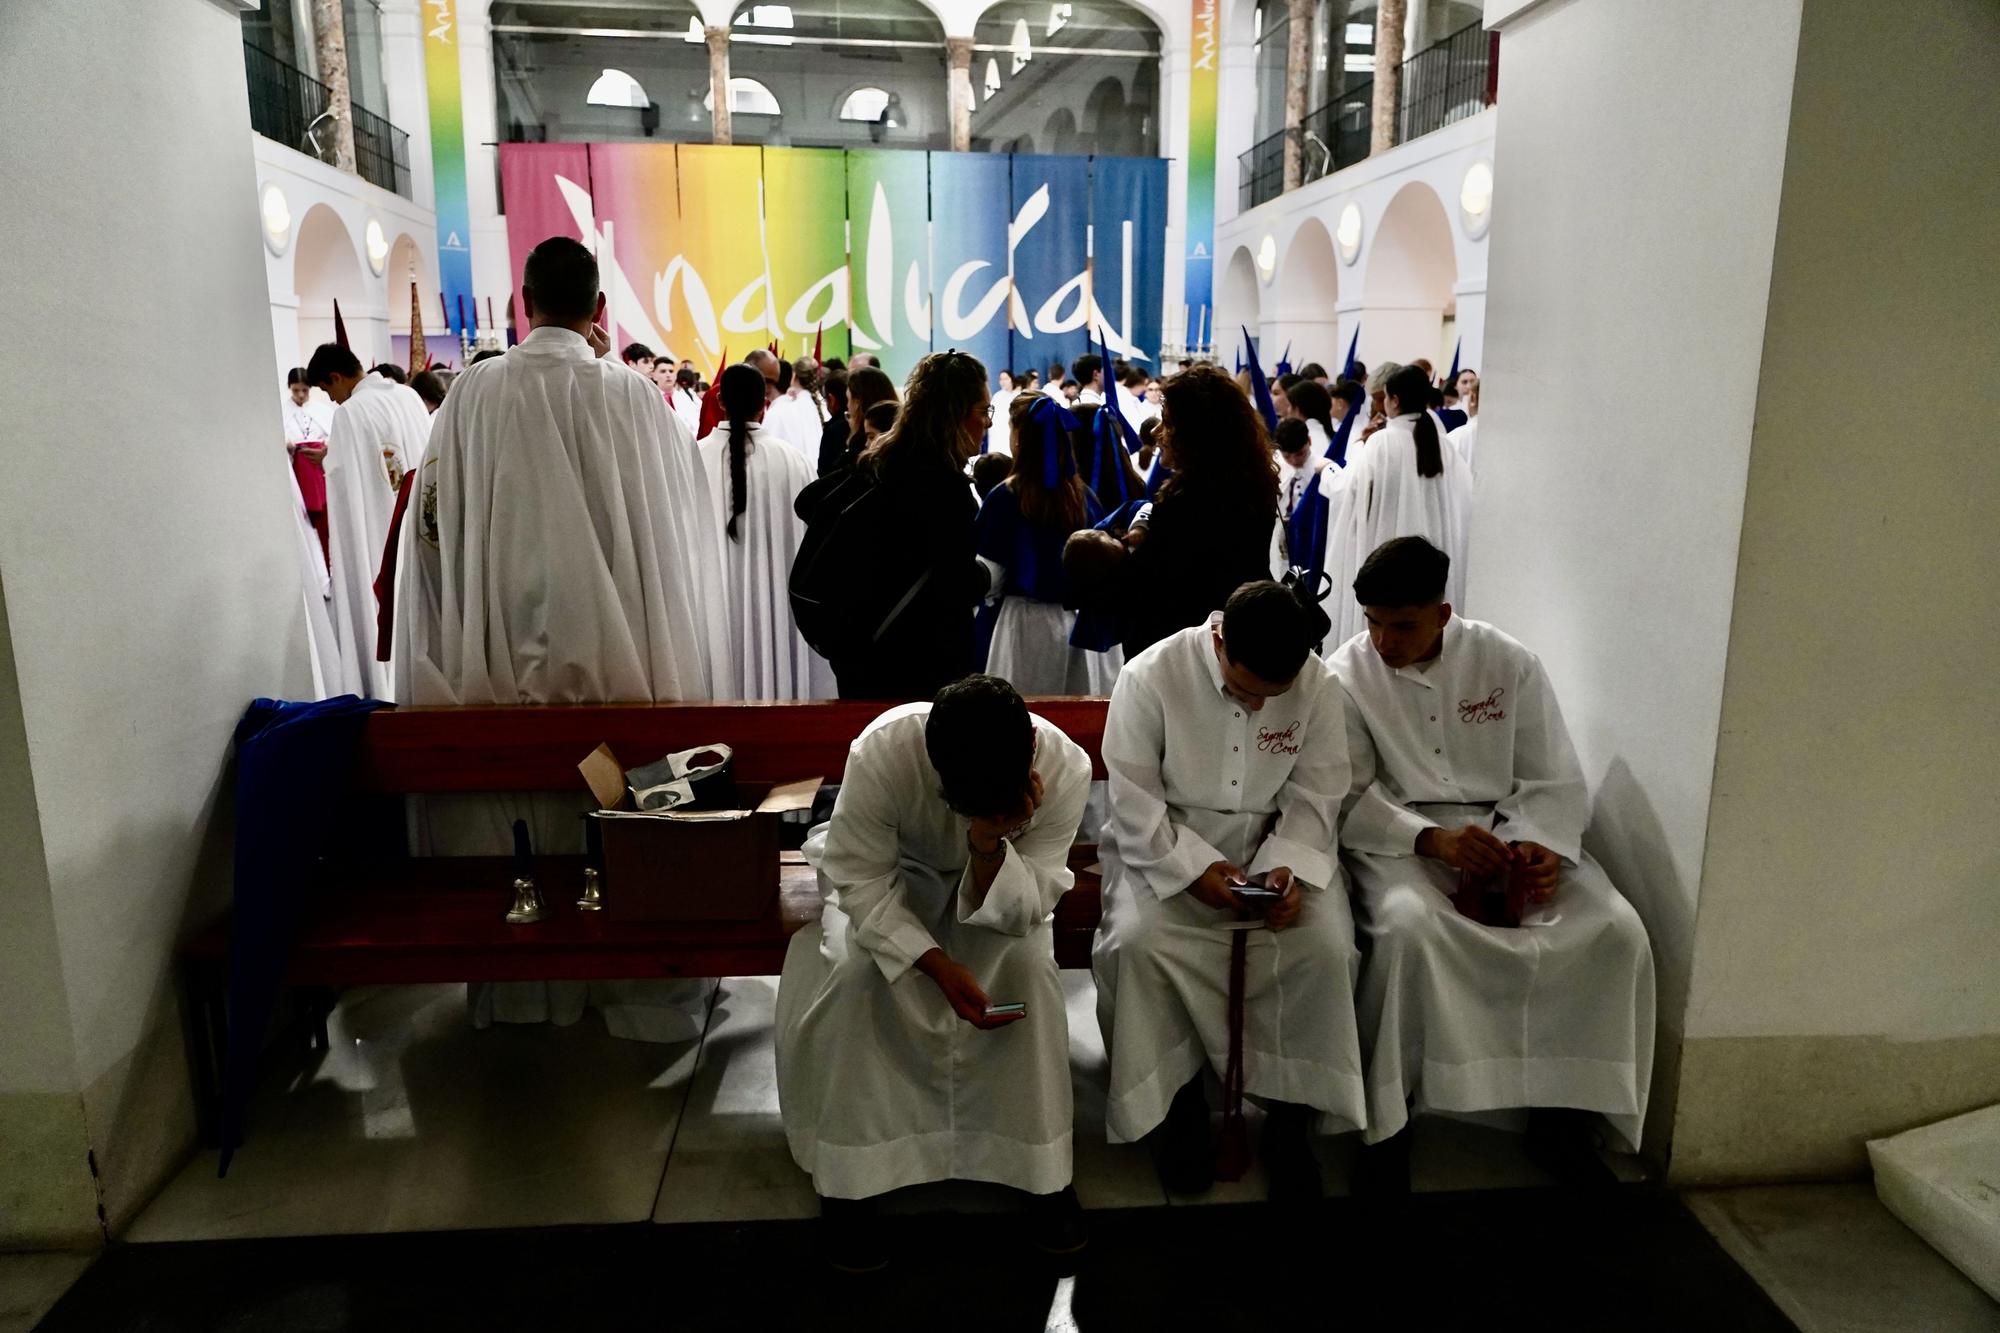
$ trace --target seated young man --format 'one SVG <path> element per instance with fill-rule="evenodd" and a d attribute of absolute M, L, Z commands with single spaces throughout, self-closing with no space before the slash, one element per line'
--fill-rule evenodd
<path fill-rule="evenodd" d="M 1450 558 L 1420 537 L 1399 537 L 1374 550 L 1352 585 L 1369 627 L 1338 649 L 1332 663 L 1347 693 L 1348 748 L 1354 776 L 1339 835 L 1369 946 L 1357 1002 L 1368 1065 L 1369 1142 L 1392 1141 L 1363 1159 L 1364 1185 L 1391 1191 L 1407 1189 L 1408 1109 L 1471 1112 L 1528 1107 L 1530 1156 L 1561 1178 L 1582 1182 L 1607 1178 L 1589 1149 L 1590 1112 L 1605 1116 L 1625 1147 L 1636 1148 L 1646 1106 L 1654 1035 L 1654 973 L 1641 920 L 1580 846 L 1589 811 L 1585 783 L 1543 667 L 1530 651 L 1491 625 L 1455 617 L 1443 598 Z M 1520 925 L 1496 924 L 1481 906 L 1512 886 Z"/>
<path fill-rule="evenodd" d="M 1050 914 L 1074 880 L 1067 863 L 1092 779 L 1089 757 L 1056 727 L 1030 714 L 1020 696 L 1003 679 L 975 674 L 943 688 L 932 703 L 892 707 L 853 742 L 831 821 L 812 830 L 805 847 L 826 900 L 823 919 L 792 937 L 776 1008 L 777 1073 L 782 1115 L 793 1156 L 820 1193 L 828 1257 L 837 1267 L 864 1272 L 888 1262 L 874 1197 L 900 1187 L 953 1178 L 1004 1184 L 1034 1195 L 1034 1240 L 1050 1252 L 1071 1252 L 1083 1246 L 1082 1218 L 1071 1183 L 1072 1102 L 1065 1003 L 1053 954 Z"/>
<path fill-rule="evenodd" d="M 1215 1161 L 1202 1071 L 1226 1074 L 1234 1037 L 1241 1057 L 1242 1091 L 1268 1105 L 1263 1148 L 1274 1199 L 1317 1198 L 1321 1182 L 1308 1140 L 1315 1111 L 1323 1133 L 1359 1128 L 1366 1105 L 1352 995 L 1358 959 L 1348 901 L 1334 849 L 1338 808 L 1349 782 L 1339 682 L 1309 646 L 1324 636 L 1328 622 L 1316 602 L 1268 580 L 1239 587 L 1220 614 L 1162 641 L 1125 665 L 1110 702 L 1102 751 L 1109 776 L 1110 816 L 1103 840 L 1104 916 L 1093 954 L 1100 1023 L 1110 1056 L 1109 1138 L 1129 1143 L 1158 1130 L 1161 1177 L 1175 1192 L 1199 1193 L 1213 1182 Z M 1230 1001 L 1233 937 L 1245 940 L 1239 1031 L 1232 1032 Z M 1276 900 L 1253 900 L 1240 891 L 1251 877 L 1263 877 Z"/>

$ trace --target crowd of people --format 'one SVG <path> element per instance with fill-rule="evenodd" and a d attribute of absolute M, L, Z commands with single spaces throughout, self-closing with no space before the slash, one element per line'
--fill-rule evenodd
<path fill-rule="evenodd" d="M 1070 1183 L 1072 1107 L 1064 1001 L 1052 957 L 1050 912 L 1073 883 L 1069 851 L 1089 821 L 1103 861 L 1103 913 L 1092 960 L 1111 1073 L 1106 1125 L 1114 1142 L 1152 1141 L 1167 1186 L 1193 1193 L 1245 1166 L 1245 1097 L 1264 1107 L 1262 1150 L 1274 1198 L 1317 1198 L 1314 1135 L 1360 1131 L 1364 1189 L 1407 1191 L 1411 1114 L 1527 1111 L 1530 1151 L 1567 1180 L 1599 1175 L 1590 1133 L 1636 1146 L 1651 1074 L 1653 978 L 1644 928 L 1581 845 L 1588 793 L 1545 672 L 1527 647 L 1463 612 L 1480 384 L 1471 370 L 1440 382 L 1426 362 L 1264 375 L 1187 362 L 1165 378 L 1091 354 L 1041 377 L 989 369 L 958 350 L 922 357 L 900 389 L 863 353 L 844 363 L 754 352 L 704 385 L 693 366 L 634 346 L 615 358 L 599 325 L 597 263 L 578 242 L 553 239 L 526 258 L 522 298 L 532 329 L 517 347 L 460 373 L 431 417 L 419 392 L 328 344 L 293 378 L 287 428 L 304 503 L 333 572 L 327 589 L 343 687 L 421 704 L 852 698 L 888 706 L 855 740 L 830 818 L 807 838 L 827 910 L 790 943 L 777 1001 L 778 1083 L 790 1150 L 822 1196 L 830 1257 L 853 1270 L 888 1260 L 873 1200 L 897 1187 L 954 1177 L 1009 1185 L 1034 1197 L 1035 1241 L 1053 1252 L 1083 1245 L 1083 1219 Z M 1108 694 L 1101 788 L 1083 751 L 1023 698 Z M 686 1000 L 637 982 L 589 999 L 632 1035 L 685 1031 L 640 1020 Z M 479 1013 L 544 1018 L 579 1004 L 500 989 Z M 538 824 L 537 838 L 575 838 L 573 803 Z M 486 850 L 519 812 L 509 807 L 457 850 Z M 1220 1081 L 1224 1121 L 1217 1142 L 1208 1085 Z"/>

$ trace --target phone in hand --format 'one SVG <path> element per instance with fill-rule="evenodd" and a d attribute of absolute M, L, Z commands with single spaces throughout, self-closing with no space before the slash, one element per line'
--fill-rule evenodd
<path fill-rule="evenodd" d="M 1009 1003 L 991 1004 L 985 1007 L 984 1015 L 988 1017 L 1002 1017 L 1016 1015 L 1026 1015 L 1026 1006 L 1024 1002 L 1007 1002 Z"/>
<path fill-rule="evenodd" d="M 1231 885 L 1232 890 L 1238 898 L 1250 903 L 1261 903 L 1276 902 L 1283 898 L 1283 892 L 1270 886 L 1268 872 L 1259 872 Z"/>

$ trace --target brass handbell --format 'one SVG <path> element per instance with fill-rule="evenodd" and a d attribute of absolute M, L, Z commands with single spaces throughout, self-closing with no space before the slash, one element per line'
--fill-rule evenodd
<path fill-rule="evenodd" d="M 587 867 L 583 872 L 583 886 L 582 895 L 576 902 L 577 910 L 591 912 L 603 910 L 604 905 L 601 893 L 600 872 L 594 867 Z"/>
<path fill-rule="evenodd" d="M 541 920 L 544 912 L 544 902 L 540 892 L 532 878 L 523 877 L 513 880 L 514 899 L 512 908 L 507 912 L 505 919 L 511 925 L 531 924 Z"/>

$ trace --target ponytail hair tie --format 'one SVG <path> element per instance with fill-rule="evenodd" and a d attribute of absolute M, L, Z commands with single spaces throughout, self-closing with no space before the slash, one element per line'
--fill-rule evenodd
<path fill-rule="evenodd" d="M 1295 566 L 1288 570 L 1281 582 L 1297 602 L 1304 614 L 1308 647 L 1317 649 L 1332 630 L 1332 620 L 1322 605 L 1333 589 L 1332 577 L 1323 571 L 1311 571 Z"/>

